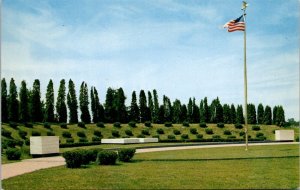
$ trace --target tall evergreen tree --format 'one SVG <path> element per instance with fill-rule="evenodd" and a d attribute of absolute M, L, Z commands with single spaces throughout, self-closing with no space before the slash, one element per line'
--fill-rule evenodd
<path fill-rule="evenodd" d="M 193 103 L 193 107 L 192 111 L 193 109 L 192 114 L 192 122 L 194 123 L 198 123 L 200 119 L 200 110 L 196 103 L 195 97 L 194 99 L 193 97 L 193 101 L 192 105 Z"/>
<path fill-rule="evenodd" d="M 256 118 L 256 112 L 255 105 L 253 104 L 248 104 L 247 111 L 248 123 L 251 124 L 255 124 L 257 123 Z"/>
<path fill-rule="evenodd" d="M 175 123 L 181 123 L 182 121 L 180 115 L 181 117 L 181 104 L 180 100 L 176 99 L 173 104 L 173 117 L 172 122 Z"/>
<path fill-rule="evenodd" d="M 231 116 L 231 122 L 232 124 L 236 123 L 236 114 L 237 116 L 236 111 L 234 104 L 231 104 L 230 110 Z"/>
<path fill-rule="evenodd" d="M 185 122 L 189 121 L 187 119 L 187 107 L 184 103 L 181 107 L 181 110 L 180 119 L 182 122 L 187 121 Z"/>
<path fill-rule="evenodd" d="M 276 106 L 274 106 L 273 111 L 273 118 L 272 122 L 275 126 L 277 123 L 277 113 L 278 107 Z"/>
<path fill-rule="evenodd" d="M 219 123 L 223 123 L 224 120 L 223 115 L 223 108 L 221 104 L 220 103 L 216 105 L 216 113 L 215 122 Z"/>
<path fill-rule="evenodd" d="M 1 117 L 2 123 L 7 122 L 8 122 L 8 99 L 7 86 L 5 78 L 3 78 L 1 82 Z"/>
<path fill-rule="evenodd" d="M 48 83 L 46 95 L 45 111 L 45 115 L 44 115 L 46 123 L 47 122 L 53 122 L 55 121 L 54 108 L 54 92 L 53 81 L 50 79 L 49 83 Z"/>
<path fill-rule="evenodd" d="M 148 107 L 150 114 L 150 119 L 149 120 L 153 122 L 153 115 L 155 114 L 154 111 L 154 105 L 151 92 L 149 90 L 148 92 Z"/>
<path fill-rule="evenodd" d="M 163 97 L 164 113 L 164 117 L 166 122 L 171 122 L 172 120 L 172 106 L 170 100 L 167 96 L 164 95 Z"/>
<path fill-rule="evenodd" d="M 201 123 L 205 122 L 204 107 L 204 102 L 202 99 L 200 102 L 200 109 L 199 107 L 200 111 L 200 123 Z"/>
<path fill-rule="evenodd" d="M 210 120 L 210 109 L 208 105 L 207 98 L 206 96 L 204 99 L 204 115 L 205 121 L 207 124 Z"/>
<path fill-rule="evenodd" d="M 257 112 L 257 123 L 260 124 L 264 124 L 264 108 L 262 104 L 261 103 L 258 105 Z"/>
<path fill-rule="evenodd" d="M 97 115 L 97 111 L 95 99 L 94 92 L 94 88 L 92 85 L 90 93 L 91 99 L 91 106 L 92 116 L 92 120 L 95 124 L 98 120 Z"/>
<path fill-rule="evenodd" d="M 91 94 L 90 92 L 91 98 L 91 107 L 93 119 L 91 120 L 95 123 L 96 123 L 100 121 L 103 121 L 104 117 L 104 112 L 103 107 L 100 103 L 100 102 L 99 98 L 98 93 L 95 87 L 91 87 Z"/>
<path fill-rule="evenodd" d="M 147 121 L 148 117 L 147 119 L 147 101 L 146 96 L 144 90 L 142 90 L 140 91 L 139 100 L 139 104 L 140 118 L 140 122 L 145 123 L 143 122 Z"/>
<path fill-rule="evenodd" d="M 193 103 L 191 98 L 190 97 L 188 102 L 187 109 L 187 121 L 191 123 L 193 122 L 192 116 L 193 114 Z"/>
<path fill-rule="evenodd" d="M 137 104 L 137 100 L 136 93 L 134 90 L 132 93 L 131 103 L 129 115 L 131 121 L 139 122 L 140 120 L 140 115 L 139 108 Z"/>
<path fill-rule="evenodd" d="M 9 121 L 12 121 L 17 122 L 19 119 L 19 102 L 17 98 L 18 96 L 17 92 L 17 88 L 16 86 L 13 78 L 11 78 L 10 85 L 8 100 L 8 111 Z"/>
<path fill-rule="evenodd" d="M 90 123 L 91 121 L 91 117 L 89 111 L 89 105 L 88 92 L 88 88 L 86 83 L 84 82 L 82 82 L 80 89 L 79 99 L 79 103 L 81 112 L 81 121 L 85 123 Z"/>
<path fill-rule="evenodd" d="M 41 99 L 40 86 L 40 81 L 37 79 L 36 79 L 33 84 L 33 87 L 31 97 L 31 113 L 32 121 L 35 122 L 42 122 L 43 118 L 42 107 Z"/>
<path fill-rule="evenodd" d="M 59 87 L 57 99 L 56 106 L 56 110 L 58 118 L 58 122 L 62 123 L 66 123 L 67 121 L 67 115 L 66 98 L 66 90 L 65 81 L 63 78 L 60 82 L 60 86 Z"/>
<path fill-rule="evenodd" d="M 242 124 L 244 124 L 245 120 L 244 119 L 243 113 L 243 109 L 242 105 L 238 105 L 237 107 L 236 114 L 236 122 Z"/>
<path fill-rule="evenodd" d="M 223 122 L 220 120 L 223 120 L 223 109 L 221 108 L 219 99 L 217 96 L 217 98 L 213 100 L 210 106 L 210 122 L 212 123 Z"/>
<path fill-rule="evenodd" d="M 278 106 L 277 108 L 276 119 L 276 125 L 280 126 L 284 126 L 285 120 L 285 115 L 284 110 L 282 106 Z"/>
<path fill-rule="evenodd" d="M 272 123 L 272 112 L 271 107 L 267 105 L 265 108 L 264 115 L 264 124 L 269 125 L 273 124 Z"/>
<path fill-rule="evenodd" d="M 29 111 L 28 104 L 29 106 L 28 99 L 28 91 L 26 86 L 26 82 L 24 80 L 21 82 L 21 86 L 19 94 L 20 102 L 20 121 L 23 122 L 28 122 L 30 120 L 29 115 Z"/>
<path fill-rule="evenodd" d="M 224 123 L 227 123 L 228 124 L 232 122 L 231 115 L 231 110 L 228 104 L 224 104 L 223 107 L 223 115 Z"/>
<path fill-rule="evenodd" d="M 159 108 L 158 115 L 158 123 L 161 124 L 165 122 L 165 113 L 164 112 L 165 110 L 163 105 L 162 104 Z"/>
<path fill-rule="evenodd" d="M 116 121 L 118 121 L 122 123 L 128 122 L 127 121 L 127 113 L 125 103 L 126 98 L 124 92 L 122 88 L 119 88 L 116 93 L 116 98 L 115 96 L 114 100 L 115 98 L 114 103 L 115 101 L 114 105 L 116 112 Z"/>
<path fill-rule="evenodd" d="M 70 79 L 68 83 L 68 90 L 67 99 L 67 103 L 69 110 L 69 122 L 72 123 L 78 123 L 78 103 L 76 95 L 75 86 L 74 82 Z"/>
<path fill-rule="evenodd" d="M 105 104 L 104 103 L 105 111 L 105 121 L 108 122 L 112 123 L 114 121 L 115 115 L 114 106 L 113 108 L 114 100 L 115 92 L 112 88 L 108 88 L 107 90 Z"/>
<path fill-rule="evenodd" d="M 157 92 L 154 88 L 153 93 L 153 98 L 154 104 L 152 118 L 152 122 L 154 123 L 158 123 L 158 119 L 159 105 Z"/>

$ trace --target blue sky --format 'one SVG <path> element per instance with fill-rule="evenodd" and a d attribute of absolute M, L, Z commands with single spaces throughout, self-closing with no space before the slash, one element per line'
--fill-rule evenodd
<path fill-rule="evenodd" d="M 78 91 L 82 80 L 88 83 L 89 87 L 94 86 L 99 90 L 101 104 L 104 102 L 107 87 L 117 88 L 122 87 L 127 95 L 127 105 L 129 105 L 132 91 L 149 90 L 157 89 L 160 99 L 165 95 L 169 96 L 171 100 L 180 99 L 183 103 L 187 103 L 189 97 L 195 97 L 198 102 L 205 97 L 210 101 L 218 96 L 222 103 L 243 104 L 243 32 L 228 33 L 221 27 L 228 21 L 242 15 L 241 0 L 107 0 L 43 0 L 2 0 L 2 37 L 1 75 L 9 81 L 13 76 L 18 87 L 23 79 L 30 88 L 35 78 L 40 79 L 42 87 L 42 97 L 44 98 L 47 84 L 51 78 L 54 82 L 54 87 L 57 92 L 60 79 L 74 80 Z M 248 102 L 256 104 L 261 103 L 272 106 L 283 105 L 286 112 L 286 118 L 292 118 L 299 119 L 299 21 L 299 0 L 248 0 L 249 6 L 247 10 L 247 53 L 248 75 Z"/>

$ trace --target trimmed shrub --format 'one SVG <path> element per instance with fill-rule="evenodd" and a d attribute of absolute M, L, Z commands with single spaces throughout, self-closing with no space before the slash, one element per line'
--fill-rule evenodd
<path fill-rule="evenodd" d="M 153 135 L 152 138 L 158 138 L 159 139 L 160 138 L 159 135 Z"/>
<path fill-rule="evenodd" d="M 130 129 L 126 129 L 125 132 L 125 134 L 129 136 L 133 136 L 133 134 L 131 130 Z"/>
<path fill-rule="evenodd" d="M 101 128 L 105 128 L 105 126 L 103 122 L 98 122 L 96 125 L 96 126 Z"/>
<path fill-rule="evenodd" d="M 115 130 L 112 130 L 112 136 L 115 137 L 120 137 L 119 131 Z"/>
<path fill-rule="evenodd" d="M 97 155 L 97 161 L 99 165 L 115 165 L 116 161 L 118 157 L 118 155 L 115 151 L 107 150 L 104 150 L 100 151 Z"/>
<path fill-rule="evenodd" d="M 253 127 L 252 125 L 252 130 L 257 131 L 261 130 L 260 126 L 254 125 Z"/>
<path fill-rule="evenodd" d="M 196 137 L 198 139 L 202 139 L 203 138 L 203 134 L 197 134 Z"/>
<path fill-rule="evenodd" d="M 47 136 L 55 136 L 55 133 L 51 131 L 47 131 Z"/>
<path fill-rule="evenodd" d="M 132 121 L 131 120 L 128 124 L 130 127 L 135 128 L 136 128 L 136 122 Z"/>
<path fill-rule="evenodd" d="M 175 129 L 173 131 L 174 135 L 180 135 L 181 133 L 179 130 Z"/>
<path fill-rule="evenodd" d="M 189 127 L 189 122 L 185 121 L 181 124 L 185 127 Z"/>
<path fill-rule="evenodd" d="M 241 136 L 245 136 L 245 132 L 243 131 L 242 131 L 238 134 Z"/>
<path fill-rule="evenodd" d="M 86 160 L 88 160 L 90 163 L 91 161 L 94 162 L 97 160 L 97 156 L 99 152 L 103 150 L 104 149 L 98 148 L 94 148 L 92 149 L 86 150 L 85 154 Z"/>
<path fill-rule="evenodd" d="M 116 122 L 112 125 L 117 128 L 121 128 L 121 123 L 120 122 Z"/>
<path fill-rule="evenodd" d="M 172 127 L 172 122 L 166 122 L 164 123 L 165 127 Z"/>
<path fill-rule="evenodd" d="M 242 129 L 243 127 L 243 125 L 238 123 L 236 125 L 235 123 L 235 128 L 238 129 Z"/>
<path fill-rule="evenodd" d="M 72 138 L 67 138 L 66 141 L 66 143 L 74 143 L 74 139 Z"/>
<path fill-rule="evenodd" d="M 140 134 L 136 137 L 141 138 L 145 138 L 145 135 L 141 134 Z"/>
<path fill-rule="evenodd" d="M 123 148 L 118 150 L 118 154 L 119 160 L 125 162 L 129 162 L 133 157 L 136 151 L 136 149 L 134 148 Z"/>
<path fill-rule="evenodd" d="M 32 128 L 33 126 L 33 124 L 29 122 L 27 122 L 23 125 L 28 128 Z"/>
<path fill-rule="evenodd" d="M 148 129 L 142 129 L 141 133 L 144 135 L 150 135 L 150 133 Z"/>
<path fill-rule="evenodd" d="M 85 132 L 83 131 L 78 131 L 77 134 L 78 138 L 79 137 L 85 138 L 86 136 Z"/>
<path fill-rule="evenodd" d="M 152 125 L 150 121 L 147 121 L 144 123 L 145 127 L 152 127 Z"/>
<path fill-rule="evenodd" d="M 27 133 L 27 131 L 19 130 L 18 132 L 19 136 L 23 139 L 26 139 Z"/>
<path fill-rule="evenodd" d="M 161 128 L 159 128 L 156 130 L 157 134 L 164 134 L 164 130 Z"/>
<path fill-rule="evenodd" d="M 63 137 L 66 138 L 71 138 L 72 136 L 70 132 L 68 131 L 63 131 L 62 134 Z"/>
<path fill-rule="evenodd" d="M 79 138 L 79 142 L 83 142 L 84 143 L 88 142 L 88 139 L 84 137 L 85 138 Z"/>
<path fill-rule="evenodd" d="M 21 156 L 21 154 L 22 154 L 20 149 L 14 148 L 8 148 L 5 153 L 6 153 L 6 156 L 8 160 L 20 160 Z"/>
<path fill-rule="evenodd" d="M 11 132 L 7 130 L 6 130 L 3 128 L 2 127 L 1 134 L 3 136 L 9 138 L 11 138 Z M 26 135 L 25 134 L 25 136 L 26 136 Z"/>
<path fill-rule="evenodd" d="M 30 145 L 30 141 L 27 137 L 24 142 L 25 142 L 25 145 L 29 146 Z"/>
<path fill-rule="evenodd" d="M 78 122 L 78 127 L 85 128 L 86 128 L 85 123 L 83 122 Z"/>
<path fill-rule="evenodd" d="M 298 142 L 299 142 L 299 136 L 297 136 L 295 141 Z"/>
<path fill-rule="evenodd" d="M 221 136 L 219 135 L 213 135 L 212 138 L 215 139 L 221 139 Z"/>
<path fill-rule="evenodd" d="M 230 135 L 226 137 L 228 138 L 226 139 L 236 139 L 236 136 L 234 135 Z"/>
<path fill-rule="evenodd" d="M 50 129 L 51 127 L 51 125 L 47 122 L 46 122 L 43 124 L 44 128 Z"/>
<path fill-rule="evenodd" d="M 265 136 L 264 135 L 264 134 L 260 132 L 256 133 L 256 136 L 257 138 Z"/>
<path fill-rule="evenodd" d="M 187 134 L 182 134 L 181 137 L 181 139 L 189 139 L 189 135 Z"/>
<path fill-rule="evenodd" d="M 23 141 L 14 139 L 2 139 L 2 142 L 1 143 L 3 148 L 9 148 L 7 147 L 14 148 L 17 146 L 21 146 L 23 145 Z"/>
<path fill-rule="evenodd" d="M 224 128 L 225 127 L 224 123 L 218 123 L 217 126 L 219 128 Z"/>
<path fill-rule="evenodd" d="M 224 135 L 231 135 L 232 134 L 230 130 L 224 130 Z"/>
<path fill-rule="evenodd" d="M 93 136 L 95 137 L 92 137 L 92 141 L 95 142 L 101 141 L 101 138 L 97 136 Z"/>
<path fill-rule="evenodd" d="M 9 122 L 9 126 L 15 129 L 17 128 L 18 124 L 15 122 Z"/>
<path fill-rule="evenodd" d="M 175 139 L 177 138 L 173 135 L 168 135 L 167 138 L 170 139 Z"/>
<path fill-rule="evenodd" d="M 94 135 L 98 137 L 102 137 L 102 135 L 101 131 L 95 130 L 94 133 Z"/>
<path fill-rule="evenodd" d="M 201 123 L 198 125 L 202 128 L 207 128 L 207 127 L 206 123 Z"/>
<path fill-rule="evenodd" d="M 61 123 L 60 126 L 61 128 L 66 129 L 67 129 L 67 124 L 65 123 Z"/>
<path fill-rule="evenodd" d="M 210 128 L 206 128 L 205 130 L 206 134 L 213 134 L 213 130 Z"/>
<path fill-rule="evenodd" d="M 84 156 L 83 151 L 79 149 L 74 149 L 76 150 L 67 151 L 62 154 L 62 155 L 65 159 L 67 168 L 80 168 L 84 161 Z"/>
<path fill-rule="evenodd" d="M 34 131 L 34 130 L 31 132 L 32 136 L 41 136 L 41 133 L 38 131 Z"/>
<path fill-rule="evenodd" d="M 190 131 L 190 133 L 194 134 L 198 134 L 198 132 L 196 128 L 191 128 Z"/>

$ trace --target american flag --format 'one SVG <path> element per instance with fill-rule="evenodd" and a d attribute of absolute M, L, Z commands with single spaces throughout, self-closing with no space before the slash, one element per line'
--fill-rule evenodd
<path fill-rule="evenodd" d="M 243 15 L 238 18 L 234 20 L 232 20 L 228 22 L 224 25 L 224 28 L 228 28 L 228 32 L 240 31 L 244 31 L 245 29 L 245 24 Z"/>

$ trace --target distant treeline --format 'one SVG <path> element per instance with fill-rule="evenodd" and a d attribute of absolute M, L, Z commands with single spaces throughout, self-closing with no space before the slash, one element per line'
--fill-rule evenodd
<path fill-rule="evenodd" d="M 146 97 L 146 93 L 143 89 L 139 93 L 139 100 L 135 91 L 133 91 L 130 106 L 125 105 L 126 96 L 122 88 L 115 89 L 109 88 L 107 89 L 105 102 L 101 104 L 99 100 L 97 89 L 92 86 L 89 90 L 86 83 L 82 82 L 80 86 L 79 98 L 77 98 L 74 82 L 70 79 L 68 82 L 68 90 L 65 79 L 61 79 L 56 101 L 54 99 L 54 89 L 52 79 L 48 82 L 44 101 L 41 97 L 40 82 L 37 78 L 33 83 L 32 88 L 28 88 L 26 83 L 23 79 L 18 93 L 17 87 L 13 78 L 11 78 L 8 90 L 5 78 L 1 80 L 1 98 L 2 122 L 39 122 L 62 123 L 78 123 L 79 119 L 78 107 L 80 110 L 80 121 L 87 123 L 95 123 L 100 122 L 111 123 L 116 122 L 127 123 L 131 121 L 140 122 L 144 122 L 149 121 L 153 123 L 162 123 L 166 122 L 179 123 L 185 122 L 194 123 L 244 123 L 243 106 L 238 104 L 236 108 L 234 104 L 221 104 L 219 98 L 214 99 L 209 105 L 206 97 L 198 102 L 194 98 L 190 98 L 187 104 L 183 104 L 178 98 L 173 102 L 165 95 L 163 95 L 163 104 L 159 104 L 157 91 L 154 89 L 152 92 L 148 91 Z M 248 123 L 253 124 L 269 124 L 283 125 L 285 122 L 285 116 L 283 106 L 276 106 L 272 108 L 267 105 L 259 104 L 256 110 L 255 104 L 248 104 Z"/>

